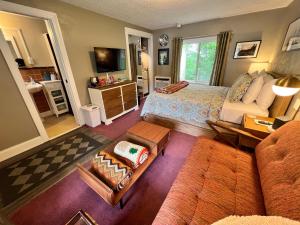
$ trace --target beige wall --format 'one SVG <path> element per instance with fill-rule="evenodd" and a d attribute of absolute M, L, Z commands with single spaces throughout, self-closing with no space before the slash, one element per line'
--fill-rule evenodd
<path fill-rule="evenodd" d="M 286 10 L 282 17 L 283 29 L 283 33 L 280 40 L 280 44 L 277 47 L 277 51 L 272 62 L 272 70 L 279 73 L 284 74 L 289 74 L 298 75 L 300 80 L 300 50 L 293 51 L 287 52 L 281 52 L 282 44 L 284 41 L 286 32 L 287 32 L 290 23 L 291 23 L 300 17 L 300 0 L 295 0 Z M 291 116 L 295 115 L 296 111 L 294 107 L 297 99 L 300 99 L 300 92 L 293 98 L 288 111 L 286 115 Z M 299 110 L 294 119 L 300 120 L 300 112 Z"/>
<path fill-rule="evenodd" d="M 272 70 L 279 73 L 284 74 L 293 74 L 300 75 L 300 50 L 286 52 L 282 52 L 281 49 L 282 49 L 282 45 L 284 41 L 286 33 L 290 24 L 300 17 L 300 0 L 294 0 L 294 1 L 285 11 L 282 15 L 281 18 L 281 22 L 283 25 L 283 30 L 282 34 L 280 38 L 279 45 L 275 47 L 277 51 L 272 60 Z"/>
<path fill-rule="evenodd" d="M 242 73 L 247 72 L 252 62 L 262 62 L 269 61 L 276 52 L 276 48 L 281 41 L 283 26 L 281 22 L 283 13 L 285 12 L 285 9 L 274 10 L 249 14 L 245 15 L 213 20 L 209 21 L 196 23 L 188 25 L 183 25 L 181 29 L 173 28 L 158 30 L 154 31 L 155 49 L 155 56 L 154 60 L 155 64 L 155 75 L 161 75 L 170 76 L 170 66 L 157 66 L 157 49 L 159 45 L 157 40 L 160 35 L 164 33 L 169 34 L 170 42 L 167 47 L 170 48 L 170 62 L 172 57 L 172 49 L 171 44 L 173 37 L 184 37 L 205 36 L 216 35 L 220 32 L 229 30 L 233 32 L 233 36 L 231 41 L 224 81 L 224 86 L 231 86 L 236 77 Z M 262 40 L 262 42 L 259 53 L 257 58 L 253 59 L 233 59 L 236 42 L 241 41 L 250 41 L 252 40 Z"/>
<path fill-rule="evenodd" d="M 52 64 L 43 35 L 43 33 L 47 33 L 47 29 L 44 21 L 38 19 L 21 16 L 0 12 L 0 27 L 9 28 L 13 28 L 20 29 L 23 35 L 24 40 L 27 46 L 29 53 L 34 60 L 35 63 L 34 66 L 51 66 Z M 26 56 L 25 51 L 22 45 L 18 36 L 16 36 L 16 41 L 20 51 L 25 61 L 26 65 L 29 65 L 28 59 Z"/>
<path fill-rule="evenodd" d="M 86 104 L 90 102 L 87 89 L 89 77 L 95 75 L 94 57 L 92 53 L 94 47 L 103 47 L 126 48 L 124 27 L 128 27 L 135 28 L 146 31 L 146 30 L 136 26 L 105 16 L 101 15 L 55 0 L 48 1 L 40 0 L 10 0 L 13 2 L 57 13 L 67 51 L 74 76 L 80 99 L 82 104 Z M 127 69 L 123 74 L 128 75 Z"/>
<path fill-rule="evenodd" d="M 1 126 L 0 135 L 0 150 L 4 149 L 31 139 L 35 137 L 39 136 L 38 132 L 35 126 L 28 110 L 16 85 L 11 74 L 3 56 L 0 51 L 0 69 L 1 73 L 0 78 L 0 103 L 1 107 L 0 114 L 0 122 Z"/>

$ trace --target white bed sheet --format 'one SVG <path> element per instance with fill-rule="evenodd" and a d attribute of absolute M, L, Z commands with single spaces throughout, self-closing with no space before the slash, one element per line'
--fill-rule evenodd
<path fill-rule="evenodd" d="M 234 123 L 241 124 L 242 120 L 244 114 L 248 114 L 267 117 L 269 115 L 269 111 L 260 109 L 256 103 L 255 102 L 250 104 L 245 104 L 242 102 L 233 103 L 229 102 L 228 98 L 226 98 L 223 105 L 220 116 L 220 120 L 226 121 Z"/>

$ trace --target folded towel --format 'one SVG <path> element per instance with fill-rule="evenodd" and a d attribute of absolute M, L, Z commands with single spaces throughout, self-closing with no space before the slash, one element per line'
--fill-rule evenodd
<path fill-rule="evenodd" d="M 161 93 L 167 94 L 171 94 L 180 90 L 185 87 L 189 85 L 189 82 L 185 81 L 181 81 L 175 84 L 172 84 L 162 88 L 158 88 L 157 87 L 156 92 Z"/>
<path fill-rule="evenodd" d="M 114 149 L 114 153 L 129 160 L 131 162 L 131 166 L 134 168 L 136 168 L 144 162 L 148 157 L 149 153 L 147 149 L 148 148 L 125 141 L 121 141 L 116 145 Z"/>
<path fill-rule="evenodd" d="M 132 169 L 121 162 L 108 153 L 104 151 L 100 151 L 102 152 L 97 153 L 95 157 L 92 161 L 92 167 L 94 170 L 105 183 L 111 188 L 116 191 L 120 191 L 122 189 L 127 185 L 130 180 L 132 173 Z"/>

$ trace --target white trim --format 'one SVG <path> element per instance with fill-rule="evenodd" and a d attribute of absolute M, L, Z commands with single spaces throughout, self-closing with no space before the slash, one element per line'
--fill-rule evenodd
<path fill-rule="evenodd" d="M 30 113 L 39 133 L 45 142 L 46 141 L 48 140 L 48 137 L 45 129 L 42 123 L 41 119 L 32 99 L 27 89 L 26 88 L 20 72 L 15 61 L 14 60 L 11 52 L 5 40 L 1 28 L 0 31 L 0 48 L 2 52 L 4 58 L 9 68 L 21 94 L 29 112 Z"/>
<path fill-rule="evenodd" d="M 70 64 L 67 54 L 66 48 L 63 39 L 62 34 L 58 20 L 57 16 L 55 13 L 26 6 L 5 1 L 0 0 L 0 10 L 10 13 L 15 13 L 27 16 L 31 16 L 40 18 L 46 20 L 46 24 L 54 49 L 61 71 L 64 83 L 66 87 L 68 93 L 76 121 L 78 123 L 82 126 L 84 123 L 80 110 L 81 105 L 78 94 Z M 66 78 L 69 81 L 66 84 Z"/>
<path fill-rule="evenodd" d="M 81 104 L 68 57 L 57 16 L 55 13 L 34 8 L 1 0 L 0 1 L 0 11 L 4 11 L 10 13 L 14 13 L 22 15 L 40 18 L 45 20 L 48 31 L 61 72 L 62 79 L 66 87 L 67 92 L 72 108 L 76 122 L 80 125 L 84 125 L 83 117 L 80 110 Z M 0 45 L 1 49 L 14 78 L 17 85 L 24 99 L 26 105 L 32 117 L 35 124 L 40 135 L 39 139 L 43 140 L 39 144 L 46 142 L 49 138 L 43 125 L 41 119 L 30 95 L 26 88 L 19 71 L 16 63 L 15 63 L 7 43 L 4 39 L 3 34 L 0 34 Z M 25 143 L 22 143 L 18 145 L 22 145 Z"/>
<path fill-rule="evenodd" d="M 149 90 L 150 94 L 152 92 L 154 88 L 153 87 L 154 78 L 153 73 L 153 34 L 138 30 L 126 27 L 125 28 L 125 36 L 126 44 L 127 60 L 129 75 L 129 79 L 132 79 L 131 70 L 130 60 L 129 41 L 129 35 L 132 35 L 145 38 L 148 38 L 148 53 L 150 57 L 149 58 L 149 70 L 148 68 L 149 76 Z"/>
<path fill-rule="evenodd" d="M 56 13 L 26 6 L 5 1 L 0 0 L 0 10 L 10 13 L 14 13 L 23 15 L 27 16 L 31 16 L 47 20 L 46 21 L 46 24 L 48 31 L 59 65 L 61 72 L 62 79 L 66 87 L 67 92 L 72 108 L 76 122 L 80 125 L 84 125 L 84 121 L 80 109 L 81 105 L 77 89 L 75 84 L 74 77 L 72 72 L 65 45 L 63 39 L 62 34 Z"/>
<path fill-rule="evenodd" d="M 4 161 L 12 157 L 22 153 L 39 145 L 43 143 L 44 143 L 44 139 L 40 136 L 39 136 L 22 143 L 16 145 L 0 151 L 0 162 Z"/>
<path fill-rule="evenodd" d="M 63 39 L 58 20 L 56 13 L 52 19 L 47 20 L 46 23 L 49 35 L 52 42 L 55 53 L 60 69 L 63 82 L 66 88 L 67 94 L 70 101 L 76 122 L 80 125 L 84 125 L 85 123 L 80 109 L 81 105 L 77 89 L 72 71 Z"/>

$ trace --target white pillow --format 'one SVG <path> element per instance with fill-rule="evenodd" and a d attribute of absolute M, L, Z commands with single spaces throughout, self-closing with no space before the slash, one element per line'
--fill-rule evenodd
<path fill-rule="evenodd" d="M 263 86 L 256 100 L 257 104 L 261 109 L 266 110 L 271 106 L 276 96 L 276 95 L 272 90 L 272 86 L 277 80 L 278 79 L 274 79 L 270 81 L 269 81 L 263 85 Z"/>
<path fill-rule="evenodd" d="M 250 86 L 245 94 L 242 99 L 243 103 L 248 104 L 249 104 L 255 101 L 257 98 L 264 84 L 264 81 L 263 76 L 258 76 L 260 77 L 255 78 L 252 82 Z"/>
<path fill-rule="evenodd" d="M 266 83 L 274 79 L 273 77 L 264 70 L 262 70 L 259 74 L 259 76 L 263 76 L 264 82 L 265 83 Z"/>

